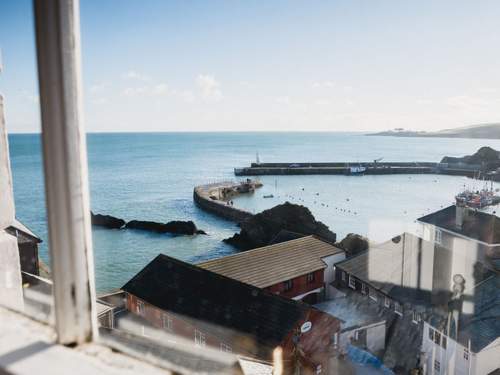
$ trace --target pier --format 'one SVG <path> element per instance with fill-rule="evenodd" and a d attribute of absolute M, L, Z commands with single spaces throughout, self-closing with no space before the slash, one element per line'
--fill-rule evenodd
<path fill-rule="evenodd" d="M 478 176 L 482 178 L 484 172 L 476 168 L 472 168 L 459 164 L 438 163 L 432 162 L 335 162 L 306 163 L 303 162 L 299 163 L 252 163 L 249 167 L 239 168 L 235 168 L 234 172 L 236 176 L 288 175 L 350 175 L 350 167 L 363 167 L 367 169 L 362 174 L 373 175 L 406 174 L 438 174 L 453 175 L 471 177 Z"/>
<path fill-rule="evenodd" d="M 231 203 L 231 198 L 239 194 L 252 193 L 258 188 L 262 186 L 260 182 L 255 180 L 247 179 L 244 181 L 225 181 L 197 186 L 194 188 L 193 195 L 194 202 L 202 209 L 206 211 L 226 219 L 240 223 L 248 218 L 254 216 L 251 212 L 234 207 Z"/>

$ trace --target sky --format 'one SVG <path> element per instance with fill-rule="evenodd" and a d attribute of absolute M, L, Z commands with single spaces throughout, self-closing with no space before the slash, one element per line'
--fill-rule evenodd
<path fill-rule="evenodd" d="M 81 0 L 82 64 L 85 127 L 88 132 L 160 131 L 375 131 L 398 127 L 427 131 L 500 121 L 500 2 L 496 0 L 427 0 L 247 1 Z M 30 0 L 0 1 L 0 45 L 4 70 L 0 75 L 0 92 L 5 98 L 8 132 L 39 132 L 40 123 L 32 8 Z"/>

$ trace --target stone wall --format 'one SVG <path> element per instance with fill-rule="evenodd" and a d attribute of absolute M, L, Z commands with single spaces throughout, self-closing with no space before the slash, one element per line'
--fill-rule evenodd
<path fill-rule="evenodd" d="M 239 223 L 253 216 L 253 214 L 247 211 L 226 204 L 226 202 L 218 200 L 214 200 L 210 198 L 210 191 L 217 187 L 213 185 L 203 185 L 194 188 L 193 199 L 197 206 L 206 211 L 228 220 L 234 221 Z"/>

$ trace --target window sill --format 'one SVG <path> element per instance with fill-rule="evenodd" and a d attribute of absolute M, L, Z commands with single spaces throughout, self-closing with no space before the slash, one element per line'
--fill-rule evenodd
<path fill-rule="evenodd" d="M 31 375 L 35 373 L 40 375 L 71 374 L 135 375 L 139 374 L 152 375 L 163 375 L 171 373 L 114 351 L 106 347 L 95 344 L 86 344 L 73 349 L 55 343 L 55 333 L 50 327 L 34 321 L 22 315 L 0 307 L 0 363 L 0 373 Z"/>

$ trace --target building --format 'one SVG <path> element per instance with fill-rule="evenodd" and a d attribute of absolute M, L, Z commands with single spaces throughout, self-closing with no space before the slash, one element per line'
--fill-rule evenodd
<path fill-rule="evenodd" d="M 418 353 L 417 348 L 424 353 L 420 360 L 431 374 L 456 373 L 470 374 L 477 373 L 485 374 L 489 372 L 467 372 L 472 363 L 456 361 L 458 346 L 454 342 L 466 347 L 470 354 L 487 349 L 487 354 L 482 353 L 481 366 L 492 371 L 499 365 L 496 358 L 500 358 L 500 347 L 497 342 L 500 331 L 499 315 L 500 301 L 498 283 L 499 278 L 498 271 L 492 267 L 490 262 L 484 263 L 478 261 L 477 252 L 469 253 L 474 246 L 465 244 L 465 238 L 461 238 L 462 247 L 457 251 L 452 247 L 445 247 L 446 242 L 430 242 L 409 233 L 404 234 L 384 243 L 372 247 L 366 252 L 337 264 L 339 285 L 357 292 L 366 298 L 392 312 L 400 321 L 395 324 L 406 324 L 406 329 L 399 327 L 395 332 L 419 332 L 419 340 L 409 334 L 407 338 L 413 337 L 413 343 L 405 351 L 415 357 Z M 436 345 L 431 346 L 428 339 L 430 327 L 437 332 Z M 435 348 L 438 344 L 448 348 L 448 354 L 443 354 Z M 482 342 L 468 349 L 468 340 Z M 397 340 L 402 345 L 409 345 L 403 340 Z M 429 363 L 439 357 L 435 365 Z M 495 356 L 491 356 L 489 350 L 496 352 Z M 447 372 L 452 367 L 454 372 Z"/>
<path fill-rule="evenodd" d="M 27 227 L 19 221 L 15 219 L 11 226 L 6 229 L 6 231 L 17 238 L 21 267 L 21 271 L 38 276 L 40 275 L 40 264 L 38 250 L 38 245 L 43 241 Z M 23 280 L 24 282 L 24 275 Z"/>
<path fill-rule="evenodd" d="M 307 236 L 300 238 L 275 244 L 204 262 L 197 266 L 240 281 L 282 296 L 314 304 L 330 293 L 330 284 L 335 280 L 334 264 L 345 259 L 345 251 L 334 246 L 314 236 Z"/>
<path fill-rule="evenodd" d="M 194 346 L 199 348 L 210 347 L 266 361 L 272 360 L 274 350 L 278 347 L 282 347 L 284 365 L 288 370 L 301 368 L 303 374 L 328 373 L 329 362 L 332 355 L 332 339 L 339 330 L 341 322 L 332 316 L 305 304 L 275 295 L 267 291 L 218 274 L 164 255 L 159 255 L 122 288 L 126 295 L 126 306 L 129 311 L 150 323 L 155 327 L 190 340 Z"/>

